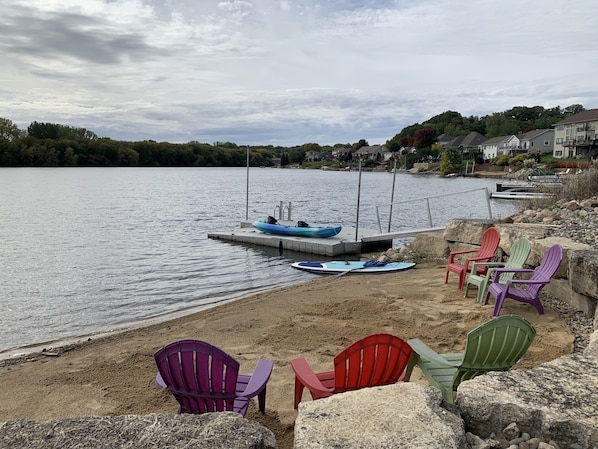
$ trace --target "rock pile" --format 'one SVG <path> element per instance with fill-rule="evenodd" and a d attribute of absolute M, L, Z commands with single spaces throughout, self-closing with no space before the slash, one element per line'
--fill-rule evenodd
<path fill-rule="evenodd" d="M 586 244 L 594 249 L 598 249 L 598 196 L 581 201 L 572 200 L 568 201 L 561 200 L 549 208 L 535 209 L 526 209 L 510 217 L 504 221 L 515 223 L 538 223 L 551 225 L 552 233 L 553 236 L 566 238 L 576 242 Z"/>

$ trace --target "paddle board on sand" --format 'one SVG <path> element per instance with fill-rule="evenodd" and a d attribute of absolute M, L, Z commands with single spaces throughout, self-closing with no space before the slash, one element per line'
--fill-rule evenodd
<path fill-rule="evenodd" d="M 340 261 L 318 262 L 304 262 L 296 262 L 291 264 L 292 267 L 298 269 L 314 273 L 323 274 L 336 274 L 355 270 L 355 274 L 378 274 L 399 271 L 411 268 L 416 264 L 411 262 L 392 262 L 381 265 L 374 265 L 368 266 L 368 261 Z"/>

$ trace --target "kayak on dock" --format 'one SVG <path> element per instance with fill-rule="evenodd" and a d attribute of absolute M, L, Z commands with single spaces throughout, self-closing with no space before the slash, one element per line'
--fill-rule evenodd
<path fill-rule="evenodd" d="M 324 227 L 313 227 L 304 222 L 300 221 L 295 225 L 289 225 L 281 224 L 271 217 L 268 217 L 268 221 L 255 221 L 252 225 L 257 229 L 265 233 L 277 235 L 317 238 L 328 238 L 337 235 L 342 230 L 342 226 Z"/>

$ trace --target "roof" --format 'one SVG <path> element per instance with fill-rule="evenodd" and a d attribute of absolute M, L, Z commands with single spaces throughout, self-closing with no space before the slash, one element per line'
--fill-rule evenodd
<path fill-rule="evenodd" d="M 563 125 L 577 123 L 593 121 L 598 121 L 598 109 L 591 109 L 589 110 L 583 111 L 566 118 L 554 124 L 553 126 L 559 125 Z"/>
<path fill-rule="evenodd" d="M 509 139 L 513 135 L 502 135 L 504 136 L 499 136 L 488 139 L 483 142 L 482 141 L 482 145 L 495 145 L 500 143 Z"/>
<path fill-rule="evenodd" d="M 531 140 L 539 136 L 548 132 L 552 133 L 555 131 L 552 129 L 538 129 L 530 131 L 518 135 L 519 140 Z"/>
<path fill-rule="evenodd" d="M 486 139 L 483 135 L 479 133 L 474 131 L 465 136 L 462 142 L 461 143 L 462 146 L 467 146 L 478 145 L 485 141 Z"/>

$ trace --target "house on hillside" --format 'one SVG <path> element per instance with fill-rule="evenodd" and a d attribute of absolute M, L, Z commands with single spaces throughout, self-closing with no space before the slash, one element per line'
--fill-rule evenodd
<path fill-rule="evenodd" d="M 554 140 L 554 129 L 538 129 L 518 135 L 520 143 L 520 150 L 526 152 L 533 154 L 545 154 L 553 152 Z"/>
<path fill-rule="evenodd" d="M 360 148 L 353 153 L 353 158 L 360 158 L 363 160 L 373 160 L 379 162 L 385 162 L 389 160 L 394 154 L 388 150 L 385 145 L 373 145 L 371 146 L 364 146 Z"/>
<path fill-rule="evenodd" d="M 520 152 L 521 152 L 520 141 L 518 137 L 514 135 L 506 135 L 504 136 L 498 136 L 485 140 L 480 146 L 484 160 L 488 160 L 500 155 L 504 155 L 504 154 L 512 156 Z"/>
<path fill-rule="evenodd" d="M 454 138 L 454 137 L 449 135 L 445 133 L 443 133 L 437 137 L 437 141 L 439 145 L 440 145 L 442 149 L 446 148 Z"/>
<path fill-rule="evenodd" d="M 598 158 L 598 109 L 592 109 L 575 114 L 560 121 L 553 125 L 555 130 L 553 156 L 556 158 L 585 158 L 594 159 Z"/>
<path fill-rule="evenodd" d="M 474 158 L 480 155 L 480 144 L 487 140 L 482 134 L 476 132 L 472 132 L 464 136 L 457 136 L 446 145 L 446 149 L 460 149 L 463 151 L 464 157 L 469 158 Z"/>

